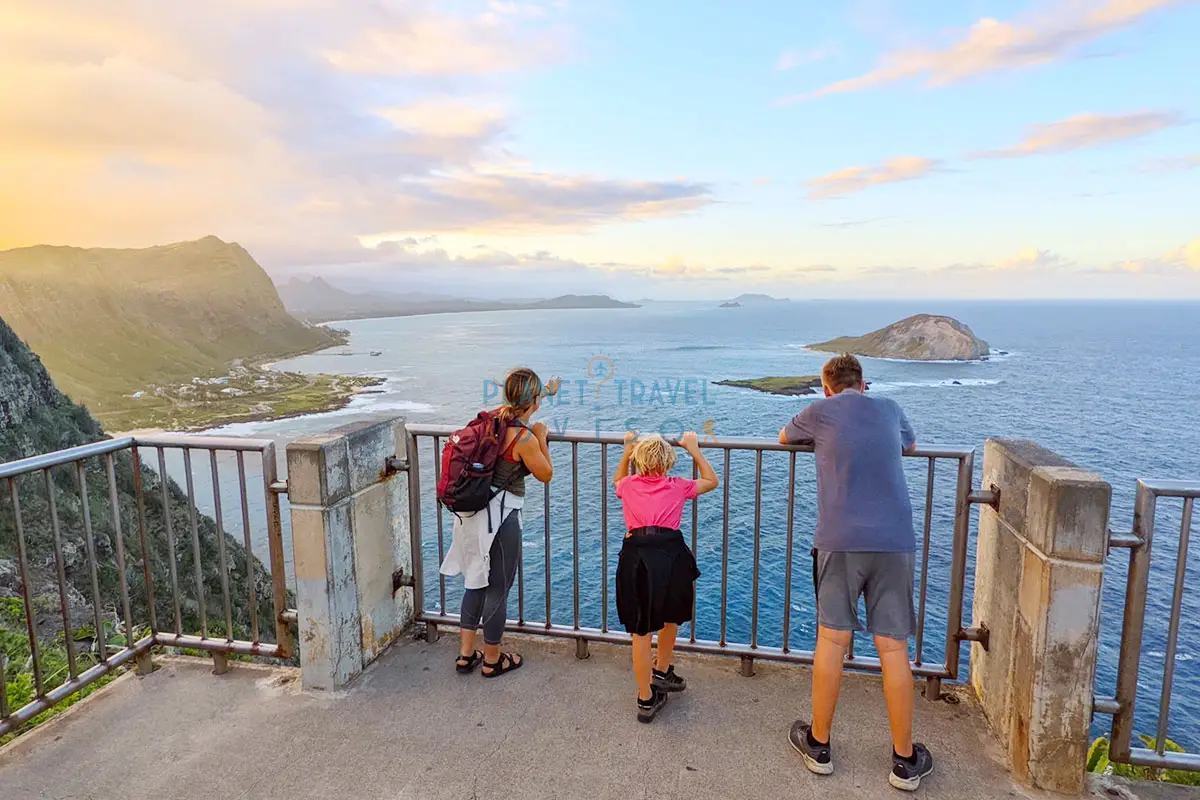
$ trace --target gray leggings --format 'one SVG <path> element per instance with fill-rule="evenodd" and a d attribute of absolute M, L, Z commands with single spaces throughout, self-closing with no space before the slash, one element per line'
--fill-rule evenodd
<path fill-rule="evenodd" d="M 520 551 L 521 533 L 519 511 L 510 510 L 497 532 L 490 549 L 489 581 L 487 588 L 465 589 L 461 606 L 461 625 L 463 630 L 478 630 L 482 619 L 485 645 L 498 645 L 501 641 L 506 622 L 508 597 L 516 575 Z"/>

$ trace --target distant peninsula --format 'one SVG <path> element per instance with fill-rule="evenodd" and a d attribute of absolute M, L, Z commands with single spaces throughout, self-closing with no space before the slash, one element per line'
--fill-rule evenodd
<path fill-rule="evenodd" d="M 563 295 L 547 299 L 496 301 L 471 299 L 420 292 L 386 291 L 365 293 L 345 291 L 318 277 L 308 279 L 292 279 L 278 285 L 279 294 L 288 311 L 300 319 L 316 324 L 340 320 L 382 318 L 486 311 L 550 310 L 638 308 L 638 304 L 619 301 L 605 295 Z"/>
<path fill-rule="evenodd" d="M 735 300 L 731 300 L 720 304 L 717 308 L 739 308 L 743 307 L 741 303 Z"/>
<path fill-rule="evenodd" d="M 968 326 L 951 317 L 926 314 L 919 314 L 901 320 L 888 326 L 861 336 L 845 336 L 807 346 L 812 350 L 836 353 L 846 352 L 869 357 L 922 361 L 969 361 L 986 359 L 990 351 L 988 343 L 975 335 Z"/>
<path fill-rule="evenodd" d="M 718 385 L 745 388 L 776 395 L 793 396 L 811 395 L 816 394 L 822 390 L 821 376 L 766 377 L 753 379 L 725 380 L 713 382 Z"/>

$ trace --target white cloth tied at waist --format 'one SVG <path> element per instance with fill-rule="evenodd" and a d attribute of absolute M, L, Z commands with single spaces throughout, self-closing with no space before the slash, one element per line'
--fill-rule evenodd
<path fill-rule="evenodd" d="M 514 510 L 520 515 L 525 498 L 506 491 L 500 491 L 490 502 L 487 508 L 470 514 L 455 514 L 454 519 L 451 545 L 440 567 L 440 574 L 447 576 L 464 575 L 465 589 L 480 589 L 489 586 L 490 549 L 496 534 L 505 517 Z M 523 521 L 518 515 L 518 525 Z"/>

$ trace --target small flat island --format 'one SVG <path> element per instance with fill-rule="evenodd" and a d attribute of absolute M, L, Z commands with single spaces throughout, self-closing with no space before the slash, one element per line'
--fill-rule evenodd
<path fill-rule="evenodd" d="M 951 317 L 926 314 L 919 314 L 901 320 L 888 326 L 861 336 L 844 336 L 824 342 L 807 345 L 809 349 L 823 352 L 840 353 L 846 352 L 869 357 L 924 361 L 970 361 L 986 359 L 990 352 L 989 344 L 975 335 L 968 326 Z"/>
<path fill-rule="evenodd" d="M 721 303 L 717 308 L 741 308 L 742 304 L 734 300 Z"/>
<path fill-rule="evenodd" d="M 758 391 L 776 395 L 791 396 L 813 395 L 822 391 L 821 376 L 766 377 L 753 379 L 725 380 L 713 382 L 718 385 L 752 389 Z"/>

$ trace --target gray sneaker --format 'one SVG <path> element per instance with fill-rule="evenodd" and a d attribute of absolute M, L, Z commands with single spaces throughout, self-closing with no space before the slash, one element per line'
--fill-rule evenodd
<path fill-rule="evenodd" d="M 934 766 L 933 759 L 927 747 L 919 743 L 912 744 L 914 760 L 910 761 L 897 755 L 893 752 L 893 767 L 889 777 L 889 783 L 894 787 L 904 791 L 915 792 L 919 787 L 922 779 L 932 773 Z"/>
<path fill-rule="evenodd" d="M 685 679 L 678 675 L 675 671 L 674 665 L 671 665 L 666 672 L 661 672 L 656 669 L 652 670 L 652 684 L 658 688 L 666 692 L 677 692 L 685 690 L 687 685 Z"/>
<path fill-rule="evenodd" d="M 668 700 L 668 693 L 652 685 L 651 690 L 651 696 L 649 700 L 645 701 L 639 698 L 637 700 L 637 718 L 639 722 L 646 723 L 650 723 L 661 709 L 665 706 Z"/>
<path fill-rule="evenodd" d="M 789 741 L 792 747 L 800 754 L 807 769 L 814 774 L 823 775 L 833 774 L 833 767 L 831 757 L 831 748 L 829 743 L 813 747 L 809 741 L 810 724 L 802 721 L 797 721 L 792 725 L 789 735 Z"/>

